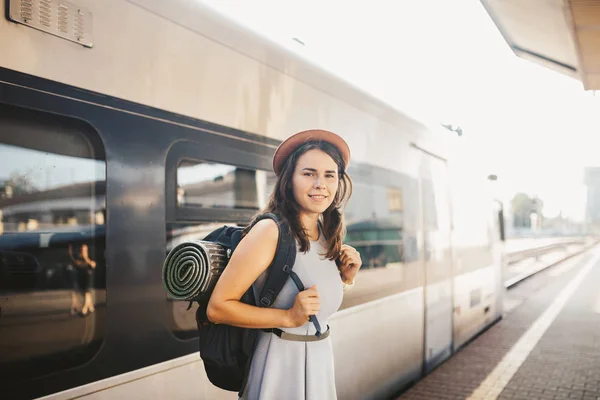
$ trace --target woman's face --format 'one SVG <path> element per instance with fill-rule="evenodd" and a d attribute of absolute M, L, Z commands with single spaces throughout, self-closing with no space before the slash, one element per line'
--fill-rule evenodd
<path fill-rule="evenodd" d="M 337 164 L 328 154 L 318 149 L 312 149 L 300 156 L 296 165 L 292 179 L 293 191 L 294 197 L 300 207 L 302 213 L 309 214 L 321 214 L 330 206 L 334 199 L 339 185 Z"/>

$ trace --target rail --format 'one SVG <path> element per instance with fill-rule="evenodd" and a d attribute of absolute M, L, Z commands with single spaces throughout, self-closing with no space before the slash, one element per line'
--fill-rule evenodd
<path fill-rule="evenodd" d="M 570 246 L 579 245 L 584 245 L 590 241 L 586 238 L 579 239 L 574 239 L 552 243 L 547 245 L 537 246 L 520 250 L 510 252 L 506 254 L 506 260 L 508 265 L 514 264 L 514 263 L 522 261 L 529 258 L 536 258 L 540 256 L 556 250 Z"/>
<path fill-rule="evenodd" d="M 505 254 L 505 275 L 504 284 L 505 288 L 509 289 L 528 278 L 548 268 L 585 251 L 596 245 L 599 241 L 599 238 L 582 237 L 578 238 L 570 238 L 558 239 L 549 243 L 547 238 L 544 245 L 535 245 L 517 250 L 509 251 Z"/>

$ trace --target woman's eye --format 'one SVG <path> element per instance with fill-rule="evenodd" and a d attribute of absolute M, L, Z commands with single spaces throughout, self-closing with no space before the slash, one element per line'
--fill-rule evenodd
<path fill-rule="evenodd" d="M 335 176 L 330 174 L 326 176 L 328 177 L 326 178 L 335 178 Z"/>

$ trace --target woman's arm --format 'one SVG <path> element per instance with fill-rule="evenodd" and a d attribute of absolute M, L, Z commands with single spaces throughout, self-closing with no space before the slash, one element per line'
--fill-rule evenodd
<path fill-rule="evenodd" d="M 81 253 L 82 257 L 84 260 L 92 269 L 96 267 L 96 262 L 90 259 L 89 256 L 89 249 L 87 245 L 85 243 L 83 246 L 82 244 L 82 249 Z"/>
<path fill-rule="evenodd" d="M 289 316 L 288 310 L 258 307 L 240 302 L 241 297 L 263 272 L 268 268 L 274 257 L 276 251 L 278 238 L 278 228 L 274 220 L 264 219 L 257 223 L 240 242 L 215 287 L 208 304 L 207 311 L 208 319 L 213 322 L 248 328 L 262 328 L 287 327 L 292 326 Z"/>

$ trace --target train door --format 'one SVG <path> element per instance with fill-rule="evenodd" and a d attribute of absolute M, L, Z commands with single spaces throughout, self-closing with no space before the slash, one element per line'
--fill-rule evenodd
<path fill-rule="evenodd" d="M 422 215 L 423 239 L 423 260 L 425 280 L 425 329 L 424 352 L 424 372 L 428 373 L 451 354 L 452 344 L 452 316 L 453 304 L 451 236 L 451 220 L 447 165 L 443 159 L 423 152 L 420 168 L 420 191 Z"/>

